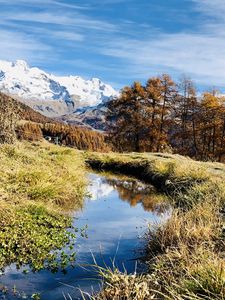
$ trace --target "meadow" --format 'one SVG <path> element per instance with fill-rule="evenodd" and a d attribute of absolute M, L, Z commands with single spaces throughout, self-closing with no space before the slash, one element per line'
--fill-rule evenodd
<path fill-rule="evenodd" d="M 81 209 L 86 192 L 87 178 L 86 174 L 90 168 L 99 170 L 128 175 L 142 180 L 155 186 L 158 191 L 167 195 L 173 208 L 172 216 L 163 225 L 146 227 L 144 262 L 147 266 L 147 271 L 143 274 L 132 274 L 122 273 L 116 269 L 95 267 L 102 277 L 104 285 L 102 291 L 96 295 L 82 295 L 87 299 L 110 299 L 114 300 L 125 299 L 145 300 L 150 299 L 225 299 L 225 268 L 224 264 L 225 246 L 225 238 L 224 234 L 225 222 L 224 216 L 225 210 L 225 165 L 220 163 L 199 162 L 183 156 L 163 153 L 129 153 L 125 154 L 111 153 L 96 153 L 57 146 L 43 141 L 41 142 L 18 142 L 14 145 L 4 145 L 0 146 L 1 177 L 0 190 L 1 238 L 0 261 L 0 266 L 3 272 L 6 266 L 14 263 L 18 268 L 29 265 L 34 272 L 45 268 L 55 273 L 60 269 L 66 269 L 68 265 L 74 263 L 76 256 L 75 252 L 69 256 L 60 250 L 66 245 L 73 247 L 78 233 L 76 228 L 72 227 L 70 211 Z"/>

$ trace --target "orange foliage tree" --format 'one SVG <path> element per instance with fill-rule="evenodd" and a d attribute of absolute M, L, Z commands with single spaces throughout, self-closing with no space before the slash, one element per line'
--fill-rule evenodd
<path fill-rule="evenodd" d="M 173 152 L 203 160 L 212 160 L 225 161 L 225 98 L 215 91 L 211 92 L 203 93 L 201 97 L 197 96 L 196 90 L 192 80 L 184 76 L 177 85 L 168 74 L 164 74 L 161 76 L 150 78 L 144 86 L 137 81 L 130 87 L 126 87 L 121 91 L 121 96 L 108 103 L 109 112 L 107 117 L 110 125 L 108 129 L 109 139 L 116 150 L 123 151 L 135 151 L 139 152 L 144 151 L 167 151 L 172 148 Z"/>

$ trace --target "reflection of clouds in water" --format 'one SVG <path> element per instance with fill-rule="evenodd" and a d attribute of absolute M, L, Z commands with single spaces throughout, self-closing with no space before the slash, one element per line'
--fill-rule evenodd
<path fill-rule="evenodd" d="M 90 174 L 88 191 L 92 196 L 90 200 L 100 200 L 98 201 L 87 201 L 82 211 L 74 213 L 74 226 L 78 228 L 83 228 L 88 225 L 87 233 L 88 239 L 77 235 L 75 246 L 72 250 L 66 247 L 62 250 L 66 253 L 76 252 L 76 264 L 74 269 L 70 269 L 66 277 L 60 273 L 53 275 L 47 271 L 43 271 L 39 273 L 21 274 L 21 270 L 17 271 L 14 265 L 6 269 L 6 275 L 1 277 L 1 284 L 8 285 L 14 282 L 18 290 L 24 290 L 27 294 L 31 294 L 35 291 L 42 290 L 43 299 L 47 299 L 62 300 L 62 292 L 72 294 L 74 299 L 80 299 L 80 294 L 72 291 L 67 285 L 79 288 L 86 292 L 91 292 L 91 287 L 93 284 L 95 292 L 98 287 L 99 282 L 90 280 L 96 276 L 96 270 L 88 269 L 88 266 L 93 265 L 93 255 L 100 265 L 106 264 L 111 266 L 111 262 L 116 255 L 115 264 L 120 266 L 123 271 L 122 263 L 129 272 L 133 272 L 136 268 L 134 258 L 142 256 L 138 251 L 144 249 L 145 240 L 143 239 L 149 228 L 153 230 L 166 221 L 170 216 L 172 212 L 172 208 L 161 209 L 161 202 L 153 187 L 133 179 L 116 177 L 114 178 L 94 174 Z M 65 287 L 61 285 L 61 281 L 65 283 Z M 9 296 L 7 299 L 16 299 Z M 46 289 L 46 282 L 48 282 L 48 286 Z"/>
<path fill-rule="evenodd" d="M 122 244 L 126 241 L 133 240 L 131 248 L 134 246 L 135 248 L 135 240 L 137 244 L 140 241 L 136 238 L 144 236 L 148 227 L 157 228 L 161 224 L 165 223 L 171 215 L 171 211 L 166 211 L 165 213 L 161 213 L 160 216 L 150 212 L 146 212 L 143 214 L 139 215 L 142 210 L 140 205 L 136 210 L 122 209 L 116 212 L 117 216 L 115 216 L 115 211 L 111 209 L 108 209 L 110 212 L 105 212 L 107 219 L 107 223 L 104 218 L 99 218 L 97 222 L 90 224 L 88 235 L 88 240 L 79 239 L 78 244 L 80 243 L 80 247 L 79 252 L 82 252 L 82 257 L 86 254 L 90 254 L 90 250 L 94 253 L 99 253 L 101 248 L 104 249 L 104 254 L 114 253 L 114 249 L 117 247 L 118 243 Z"/>
<path fill-rule="evenodd" d="M 90 199 L 95 201 L 103 197 L 107 196 L 114 190 L 113 186 L 111 186 L 102 180 L 102 178 L 98 177 L 100 178 L 95 178 L 91 180 L 91 184 L 88 187 L 88 192 L 90 195 Z"/>

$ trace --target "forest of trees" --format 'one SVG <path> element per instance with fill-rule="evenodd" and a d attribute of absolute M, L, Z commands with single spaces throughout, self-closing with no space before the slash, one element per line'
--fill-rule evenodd
<path fill-rule="evenodd" d="M 112 142 L 114 149 L 121 151 L 154 152 L 166 152 L 170 151 L 202 160 L 212 160 L 223 161 L 225 158 L 225 97 L 214 90 L 198 95 L 195 87 L 192 81 L 188 78 L 183 76 L 179 83 L 175 83 L 168 74 L 163 74 L 161 76 L 150 78 L 145 85 L 135 81 L 131 87 L 125 87 L 122 91 L 120 97 L 115 99 L 108 104 L 109 112 L 107 116 L 110 125 L 108 129 L 109 139 Z"/>
<path fill-rule="evenodd" d="M 105 141 L 105 135 L 96 131 L 88 130 L 90 129 L 80 128 L 72 125 L 68 125 L 60 123 L 42 123 L 44 124 L 30 122 L 26 122 L 26 123 L 19 125 L 16 130 L 18 139 L 23 140 L 38 141 L 44 139 L 44 138 L 51 142 L 61 145 L 73 147 L 82 150 L 98 151 L 107 152 L 109 148 Z"/>

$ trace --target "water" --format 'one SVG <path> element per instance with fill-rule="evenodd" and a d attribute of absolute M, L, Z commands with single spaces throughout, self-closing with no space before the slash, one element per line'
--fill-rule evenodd
<path fill-rule="evenodd" d="M 121 271 L 125 267 L 128 272 L 140 271 L 143 267 L 136 259 L 142 255 L 141 250 L 143 247 L 143 239 L 139 238 L 145 233 L 148 223 L 158 224 L 168 218 L 170 212 L 161 201 L 162 197 L 155 192 L 153 187 L 144 185 L 144 184 L 135 180 L 111 175 L 89 174 L 90 181 L 89 190 L 91 197 L 85 199 L 84 207 L 82 211 L 73 213 L 74 221 L 74 225 L 79 228 L 88 226 L 87 232 L 88 238 L 84 237 L 79 237 L 76 245 L 77 257 L 75 268 L 69 268 L 66 275 L 60 273 L 54 274 L 44 270 L 38 273 L 23 274 L 21 270 L 19 271 L 12 266 L 6 269 L 5 275 L 1 277 L 1 283 L 9 287 L 15 285 L 18 291 L 23 291 L 26 295 L 30 295 L 35 292 L 41 293 L 41 299 L 46 300 L 60 300 L 64 299 L 63 294 L 67 295 L 69 293 L 73 299 L 80 299 L 80 289 L 87 292 L 96 291 L 100 288 L 100 282 L 95 270 L 90 266 L 93 262 L 93 256 L 99 265 L 104 266 L 104 264 L 112 267 L 112 260 Z M 8 294 L 1 299 L 13 299 L 12 295 Z"/>

